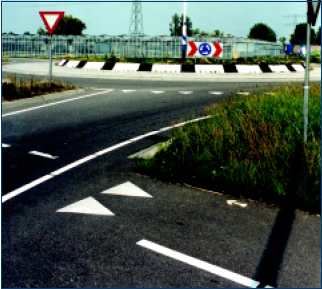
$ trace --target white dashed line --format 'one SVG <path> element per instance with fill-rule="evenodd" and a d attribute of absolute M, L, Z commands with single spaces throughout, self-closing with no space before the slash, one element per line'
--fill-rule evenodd
<path fill-rule="evenodd" d="M 259 282 L 228 270 L 224 269 L 220 267 L 198 259 L 184 254 L 157 244 L 147 240 L 142 240 L 136 243 L 138 245 L 162 255 L 166 256 L 187 264 L 208 272 L 229 280 L 241 285 L 252 288 L 256 288 L 260 284 Z"/>
<path fill-rule="evenodd" d="M 207 93 L 214 95 L 221 95 L 224 93 L 221 91 L 210 91 Z"/>
<path fill-rule="evenodd" d="M 58 104 L 66 103 L 74 101 L 91 97 L 111 92 L 113 90 L 106 90 L 102 91 L 85 95 L 73 98 L 71 98 L 55 102 L 53 102 L 46 104 L 38 106 L 32 107 L 25 109 L 17 111 L 10 112 L 2 115 L 2 117 L 6 117 L 19 114 L 26 112 L 32 111 L 48 107 L 53 106 L 60 105 Z"/>
<path fill-rule="evenodd" d="M 155 90 L 151 91 L 151 93 L 156 94 L 160 94 L 164 93 L 164 91 L 160 91 Z"/>
<path fill-rule="evenodd" d="M 30 151 L 29 154 L 42 157 L 50 159 L 57 159 L 58 157 L 59 156 L 54 156 L 49 154 L 37 151 Z"/>
<path fill-rule="evenodd" d="M 2 148 L 8 148 L 12 146 L 9 144 L 2 143 L 1 147 L 2 145 Z"/>
<path fill-rule="evenodd" d="M 137 90 L 127 89 L 123 89 L 125 90 L 120 90 L 124 93 L 131 93 L 136 91 Z"/>
<path fill-rule="evenodd" d="M 193 91 L 178 91 L 179 94 L 188 95 L 193 93 Z"/>
<path fill-rule="evenodd" d="M 28 190 L 37 186 L 63 173 L 81 165 L 91 160 L 123 147 L 153 135 L 156 135 L 166 131 L 192 123 L 198 122 L 213 117 L 209 115 L 184 122 L 182 122 L 172 126 L 165 127 L 159 130 L 149 132 L 145 134 L 135 137 L 112 146 L 99 151 L 95 153 L 73 162 L 63 167 L 48 174 L 33 181 L 2 196 L 2 204 L 9 200 L 24 192 L 28 191 Z"/>

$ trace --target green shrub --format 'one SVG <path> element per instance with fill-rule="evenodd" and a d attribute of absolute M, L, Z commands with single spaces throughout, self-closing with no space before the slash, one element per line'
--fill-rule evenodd
<path fill-rule="evenodd" d="M 306 146 L 303 145 L 303 90 L 301 86 L 290 86 L 274 89 L 270 95 L 260 93 L 247 97 L 236 97 L 212 107 L 207 108 L 207 113 L 212 114 L 213 118 L 197 123 L 188 125 L 173 132 L 171 146 L 157 154 L 154 159 L 138 163 L 140 168 L 168 180 L 177 180 L 231 193 L 269 201 L 291 203 L 299 207 L 316 212 L 320 210 L 320 127 L 319 123 L 320 115 L 320 85 L 312 85 L 309 103 L 309 115 L 308 142 Z M 307 183 L 304 182 L 304 167 Z"/>

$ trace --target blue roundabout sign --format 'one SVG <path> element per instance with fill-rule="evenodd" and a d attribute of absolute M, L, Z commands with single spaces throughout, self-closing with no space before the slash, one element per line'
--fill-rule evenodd
<path fill-rule="evenodd" d="M 199 46 L 199 53 L 204 56 L 210 55 L 212 50 L 211 45 L 210 47 L 209 43 L 205 42 L 206 43 L 201 43 Z"/>

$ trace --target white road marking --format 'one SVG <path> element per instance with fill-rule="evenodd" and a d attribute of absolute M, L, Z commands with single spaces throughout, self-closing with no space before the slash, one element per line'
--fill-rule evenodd
<path fill-rule="evenodd" d="M 144 239 L 136 243 L 137 245 L 153 251 L 157 253 L 174 259 L 208 272 L 229 280 L 241 285 L 252 288 L 256 288 L 259 284 L 259 282 L 249 278 L 233 272 L 211 264 L 207 262 L 203 261 L 179 252 L 165 247 Z"/>
<path fill-rule="evenodd" d="M 81 96 L 67 99 L 42 105 L 28 108 L 17 111 L 15 111 L 3 114 L 2 117 L 6 117 L 19 114 L 26 112 L 32 111 L 48 107 L 53 106 L 60 105 L 58 104 L 66 103 L 95 96 L 102 94 L 108 93 L 112 91 L 113 90 L 106 90 L 98 92 L 97 92 Z"/>
<path fill-rule="evenodd" d="M 91 87 L 92 90 L 100 91 L 104 91 L 108 90 L 112 92 L 113 91 L 115 90 L 113 89 L 105 88 Z"/>
<path fill-rule="evenodd" d="M 112 146 L 75 161 L 63 167 L 48 174 L 33 181 L 2 196 L 2 204 L 9 200 L 32 188 L 33 188 L 63 173 L 81 165 L 91 160 L 123 147 L 143 139 L 153 135 L 159 134 L 166 131 L 192 123 L 198 122 L 213 117 L 210 115 L 206 116 L 179 123 L 172 126 L 165 127 L 158 130 L 149 132 L 145 134 L 135 137 Z"/>
<path fill-rule="evenodd" d="M 129 89 L 123 89 L 125 90 L 120 90 L 124 93 L 131 93 L 136 91 L 137 90 Z"/>
<path fill-rule="evenodd" d="M 114 216 L 114 213 L 105 207 L 100 203 L 92 197 L 89 197 L 84 199 L 67 206 L 56 211 L 58 212 L 67 213 L 87 214 L 92 215 L 99 215 Z"/>
<path fill-rule="evenodd" d="M 192 94 L 194 92 L 192 91 L 178 91 L 179 94 L 188 95 L 188 94 Z"/>
<path fill-rule="evenodd" d="M 248 204 L 239 202 L 236 200 L 227 200 L 226 203 L 231 206 L 235 205 L 236 206 L 243 207 L 241 208 L 245 208 L 248 206 L 246 205 Z"/>
<path fill-rule="evenodd" d="M 54 156 L 49 154 L 37 151 L 30 151 L 29 154 L 38 156 L 50 159 L 57 159 L 58 157 L 59 156 Z"/>
<path fill-rule="evenodd" d="M 156 94 L 160 94 L 164 93 L 164 91 L 152 90 L 151 93 Z"/>
<path fill-rule="evenodd" d="M 2 148 L 8 148 L 12 146 L 9 144 L 2 143 L 1 147 L 2 145 Z"/>
<path fill-rule="evenodd" d="M 124 183 L 113 187 L 109 189 L 102 192 L 100 193 L 102 194 L 106 194 L 123 196 L 138 197 L 148 198 L 152 198 L 152 196 L 132 183 L 128 181 Z"/>
<path fill-rule="evenodd" d="M 221 91 L 209 91 L 209 94 L 216 95 L 220 95 L 225 94 Z"/>
<path fill-rule="evenodd" d="M 245 95 L 247 96 L 251 93 L 246 91 L 244 92 L 239 91 L 241 92 L 237 92 L 237 94 L 241 95 Z"/>

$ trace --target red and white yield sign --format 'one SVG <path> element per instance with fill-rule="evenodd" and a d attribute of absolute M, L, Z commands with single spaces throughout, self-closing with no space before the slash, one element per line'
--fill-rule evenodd
<path fill-rule="evenodd" d="M 57 27 L 60 21 L 63 17 L 64 16 L 64 12 L 62 11 L 39 11 L 40 16 L 44 23 L 47 30 L 49 34 L 53 34 L 53 33 Z"/>
<path fill-rule="evenodd" d="M 217 41 L 213 43 L 209 42 L 202 42 L 188 41 L 187 57 L 194 57 L 192 58 L 199 57 L 213 57 L 218 58 L 222 57 L 223 53 L 223 46 L 221 42 Z"/>

